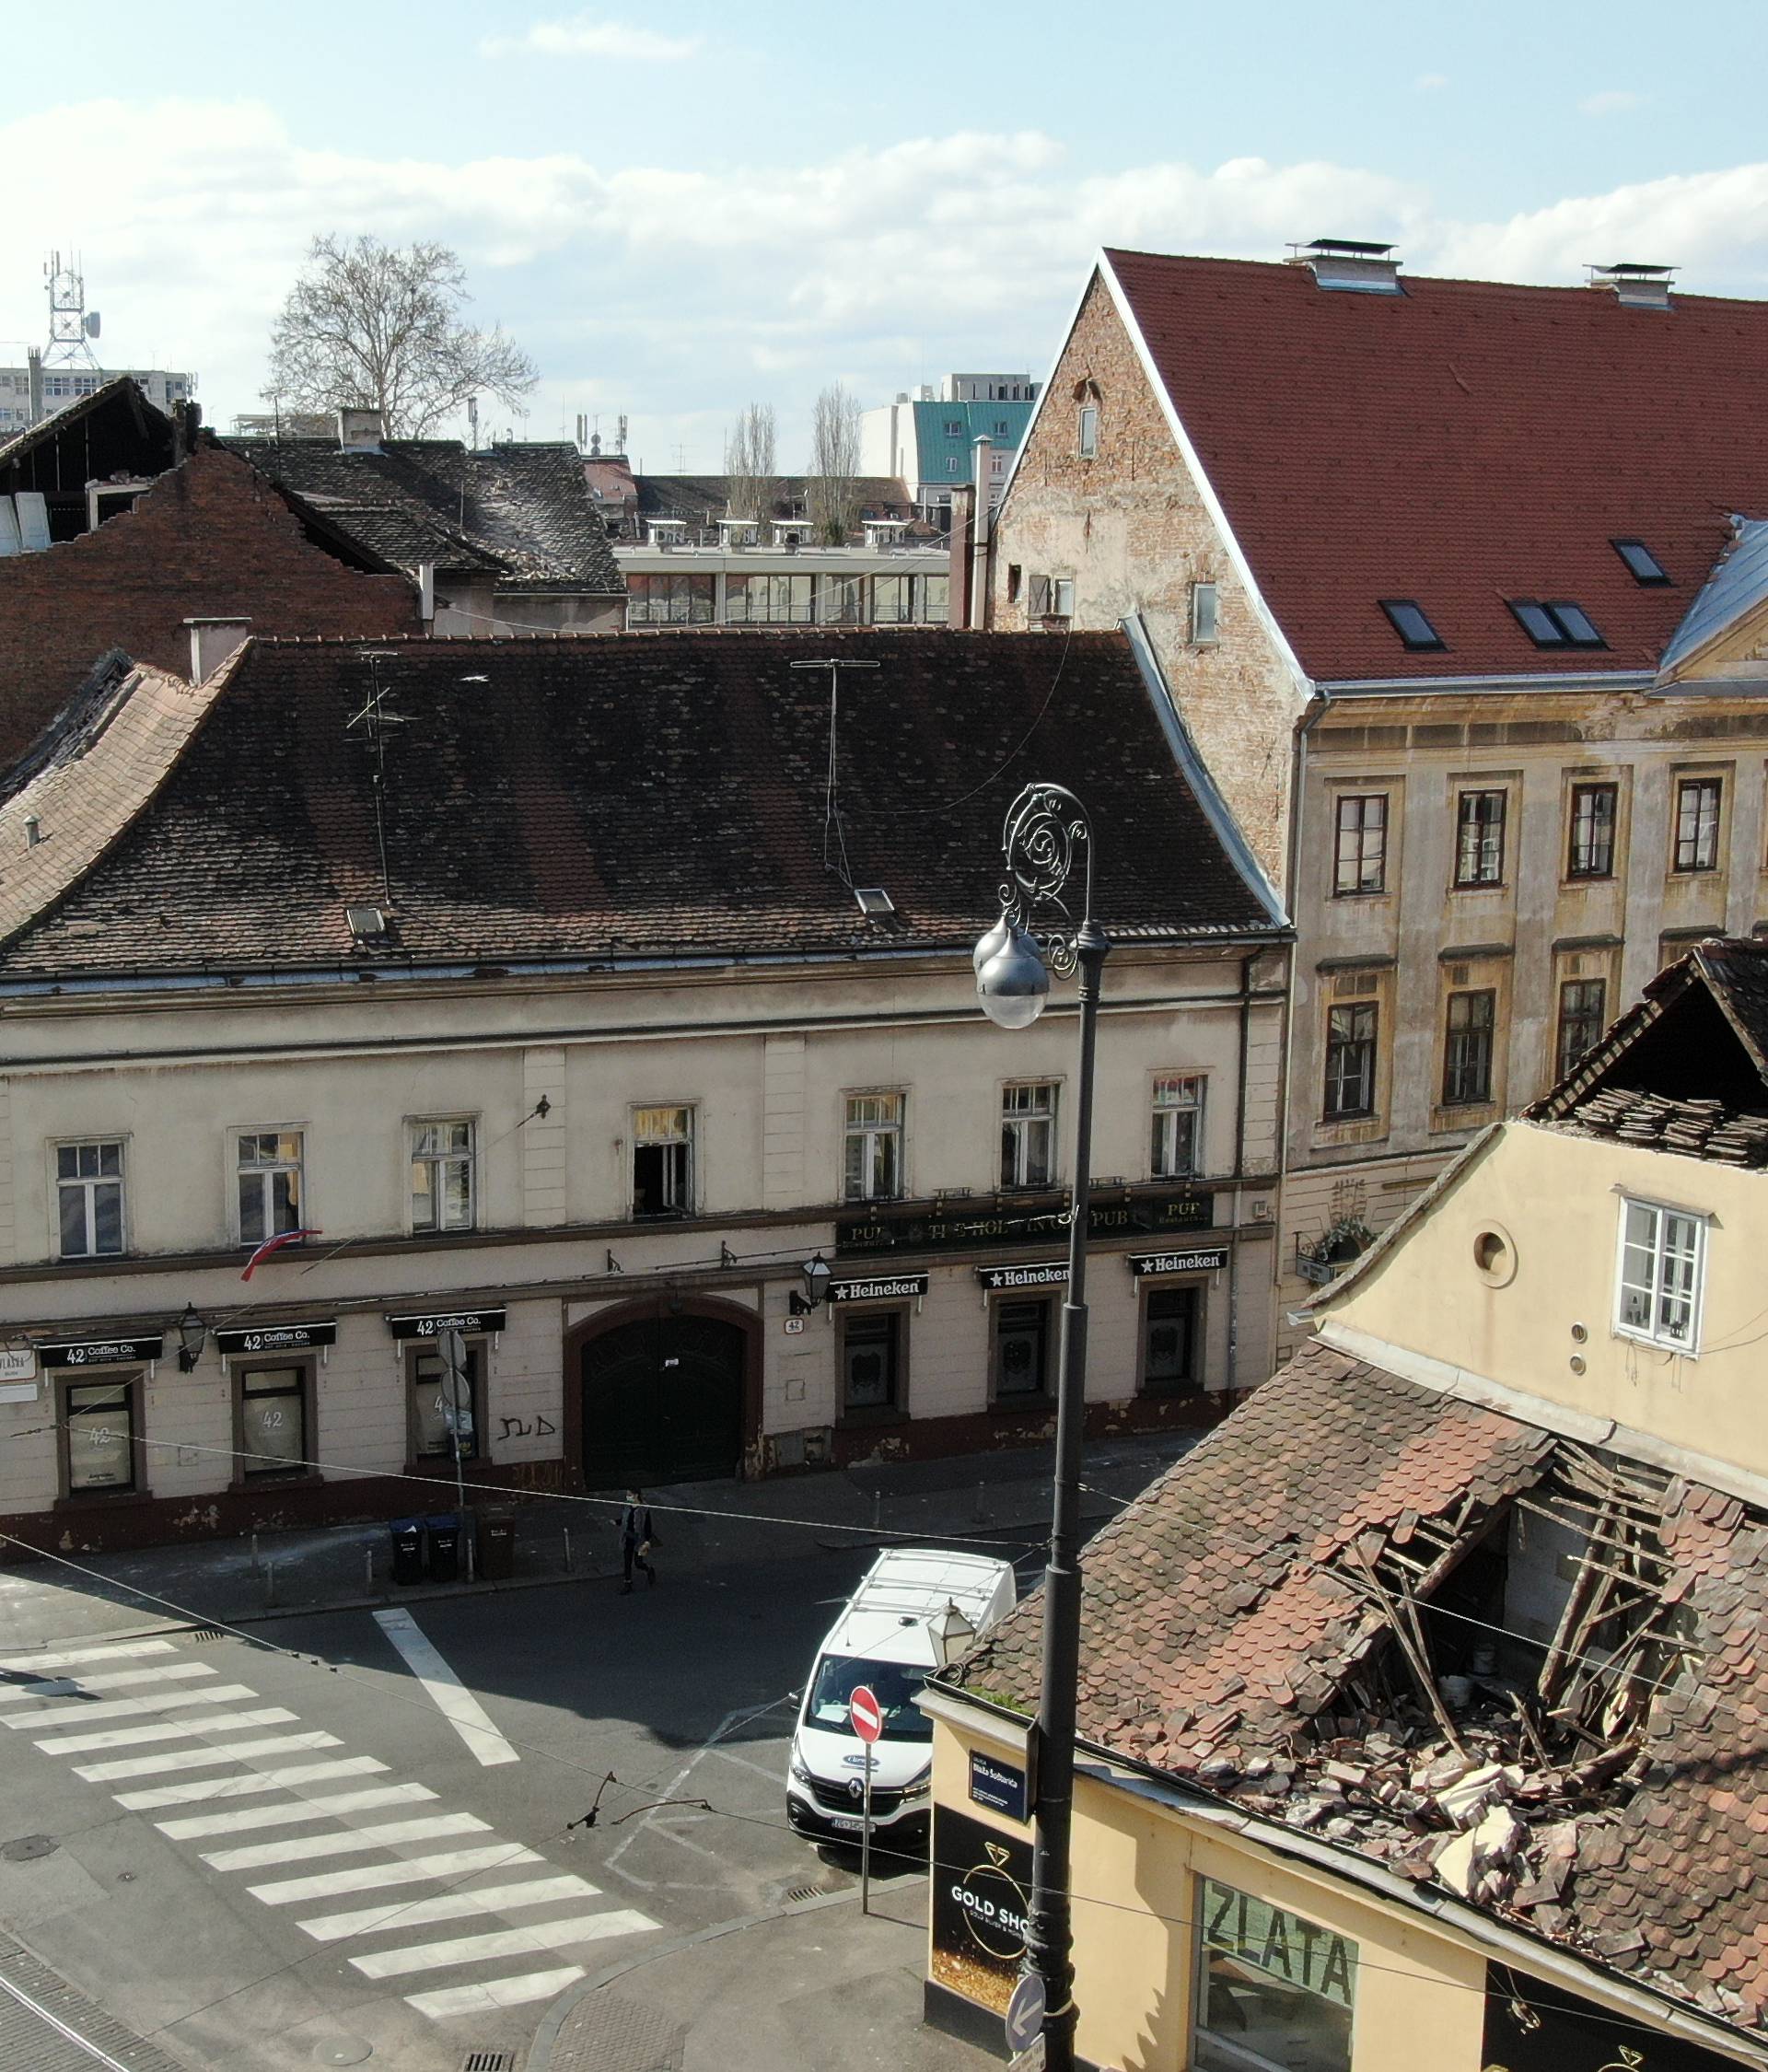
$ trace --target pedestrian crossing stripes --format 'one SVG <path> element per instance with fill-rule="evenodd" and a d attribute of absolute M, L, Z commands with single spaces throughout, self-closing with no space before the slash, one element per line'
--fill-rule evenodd
<path fill-rule="evenodd" d="M 430 1786 L 398 1780 L 382 1759 L 347 1753 L 336 1734 L 303 1729 L 292 1709 L 261 1703 L 253 1688 L 222 1681 L 211 1665 L 180 1658 L 172 1637 L 156 1636 L 60 1648 L 48 1647 L 0 1661 L 0 1726 L 27 1733 L 45 1755 L 99 1758 L 70 1764 L 76 1777 L 115 1789 L 115 1804 L 126 1813 L 165 1813 L 152 1824 L 172 1845 L 239 1835 L 242 1840 L 197 1852 L 199 1861 L 218 1874 L 292 1870 L 242 1889 L 267 1908 L 320 1908 L 290 1922 L 316 1944 L 379 1940 L 347 1960 L 362 1980 L 399 1982 L 447 1972 L 451 1980 L 403 1995 L 406 2006 L 431 2022 L 459 2022 L 550 1998 L 586 1974 L 582 1963 L 510 1972 L 508 1960 L 576 1950 L 658 1930 L 661 1924 L 634 1909 L 607 1906 L 598 1887 L 581 1877 L 554 1872 L 537 1850 L 498 1840 L 484 1818 L 439 1809 L 381 1821 L 363 1816 L 436 1802 Z M 511 1763 L 518 1753 L 413 1622 L 390 1622 L 389 1635 L 480 1763 Z M 469 1924 L 467 1931 L 423 1940 L 416 1932 L 447 1923 Z"/>

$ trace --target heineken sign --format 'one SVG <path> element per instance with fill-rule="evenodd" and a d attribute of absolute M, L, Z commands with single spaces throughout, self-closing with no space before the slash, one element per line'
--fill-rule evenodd
<path fill-rule="evenodd" d="M 1068 1228 L 1066 1202 L 1043 1198 L 1047 1205 L 1016 1205 L 881 1206 L 837 1219 L 836 1250 L 844 1254 L 997 1250 L 1004 1245 L 1065 1240 Z M 1087 1230 L 1089 1240 L 1153 1238 L 1213 1228 L 1215 1217 L 1214 1194 L 1187 1188 L 1092 1202 Z"/>
<path fill-rule="evenodd" d="M 265 1324 L 249 1327 L 217 1329 L 213 1335 L 221 1353 L 251 1355 L 304 1351 L 335 1344 L 338 1328 L 334 1320 L 319 1321 Z"/>
<path fill-rule="evenodd" d="M 104 1340 L 47 1343 L 40 1346 L 39 1353 L 43 1367 L 68 1368 L 156 1361 L 162 1356 L 163 1333 L 149 1336 L 125 1337 Z"/>
<path fill-rule="evenodd" d="M 826 1300 L 834 1304 L 855 1301 L 925 1297 L 928 1287 L 928 1275 L 920 1274 L 876 1276 L 830 1282 Z"/>
<path fill-rule="evenodd" d="M 386 1320 L 392 1335 L 397 1339 L 433 1339 L 445 1331 L 457 1331 L 467 1336 L 500 1333 L 505 1327 L 507 1310 L 501 1307 L 471 1311 L 440 1311 L 405 1315 L 389 1315 Z"/>
<path fill-rule="evenodd" d="M 1160 1252 L 1129 1255 L 1126 1262 L 1134 1275 L 1166 1275 L 1221 1270 L 1228 1265 L 1230 1254 L 1227 1246 L 1190 1249 L 1175 1249 Z"/>
<path fill-rule="evenodd" d="M 1067 1283 L 1068 1268 L 1066 1260 L 1031 1264 L 975 1268 L 976 1276 L 983 1290 L 996 1292 L 1018 1288 L 1059 1286 Z"/>

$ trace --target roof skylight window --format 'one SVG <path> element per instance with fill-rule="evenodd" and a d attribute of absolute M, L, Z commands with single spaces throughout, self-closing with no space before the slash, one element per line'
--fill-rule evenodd
<path fill-rule="evenodd" d="M 1394 599 L 1378 600 L 1406 648 L 1415 650 L 1441 650 L 1447 646 L 1421 607 L 1413 599 Z"/>
<path fill-rule="evenodd" d="M 1668 585 L 1671 579 L 1647 546 L 1637 538 L 1613 538 L 1610 542 L 1637 583 L 1648 586 Z"/>
<path fill-rule="evenodd" d="M 1563 646 L 1599 647 L 1605 645 L 1598 628 L 1580 606 L 1568 600 L 1538 601 L 1530 599 L 1510 599 L 1508 607 L 1537 646 L 1544 648 Z"/>

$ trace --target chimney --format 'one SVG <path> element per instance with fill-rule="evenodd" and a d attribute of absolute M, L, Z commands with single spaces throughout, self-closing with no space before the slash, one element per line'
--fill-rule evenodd
<path fill-rule="evenodd" d="M 380 450 L 383 436 L 383 420 L 381 412 L 373 408 L 345 407 L 338 411 L 338 439 L 340 449 L 348 452 L 377 452 Z"/>
<path fill-rule="evenodd" d="M 1611 291 L 1622 306 L 1667 312 L 1672 308 L 1669 293 L 1674 267 L 1643 262 L 1621 262 L 1590 265 L 1588 285 Z"/>
<path fill-rule="evenodd" d="M 948 624 L 958 629 L 971 625 L 972 571 L 974 556 L 973 489 L 966 483 L 953 486 L 948 512 Z"/>
<path fill-rule="evenodd" d="M 1404 292 L 1398 279 L 1400 262 L 1392 257 L 1393 245 L 1321 237 L 1304 244 L 1292 244 L 1290 264 L 1310 267 L 1320 289 L 1401 296 Z"/>
<path fill-rule="evenodd" d="M 191 653 L 190 681 L 193 685 L 203 683 L 246 642 L 250 620 L 247 617 L 191 617 L 182 622 L 190 631 Z"/>
<path fill-rule="evenodd" d="M 29 422 L 33 425 L 40 422 L 43 413 L 43 375 L 41 352 L 36 348 L 28 348 L 28 394 Z"/>
<path fill-rule="evenodd" d="M 427 627 L 433 623 L 436 609 L 435 586 L 435 565 L 431 563 L 419 563 L 416 569 L 420 618 Z"/>
<path fill-rule="evenodd" d="M 987 435 L 980 435 L 973 440 L 973 472 L 972 476 L 974 547 L 971 569 L 971 593 L 968 624 L 979 630 L 986 624 L 994 508 L 992 497 L 992 441 Z"/>

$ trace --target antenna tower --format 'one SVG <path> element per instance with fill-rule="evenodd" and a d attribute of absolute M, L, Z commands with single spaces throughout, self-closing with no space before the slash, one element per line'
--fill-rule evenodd
<path fill-rule="evenodd" d="M 102 371 L 89 340 L 98 333 L 99 319 L 96 311 L 88 319 L 85 308 L 83 274 L 79 271 L 77 254 L 64 268 L 60 251 L 53 251 L 44 264 L 44 274 L 48 288 L 51 319 L 49 343 L 43 357 L 44 367 L 78 366 Z"/>
<path fill-rule="evenodd" d="M 408 724 L 410 716 L 388 711 L 385 703 L 393 687 L 381 682 L 379 665 L 398 658 L 391 650 L 366 650 L 361 657 L 369 668 L 371 690 L 361 709 L 345 723 L 346 735 L 362 728 L 372 762 L 371 788 L 383 894 L 390 909 L 393 902 L 387 845 L 386 815 L 388 728 Z"/>

